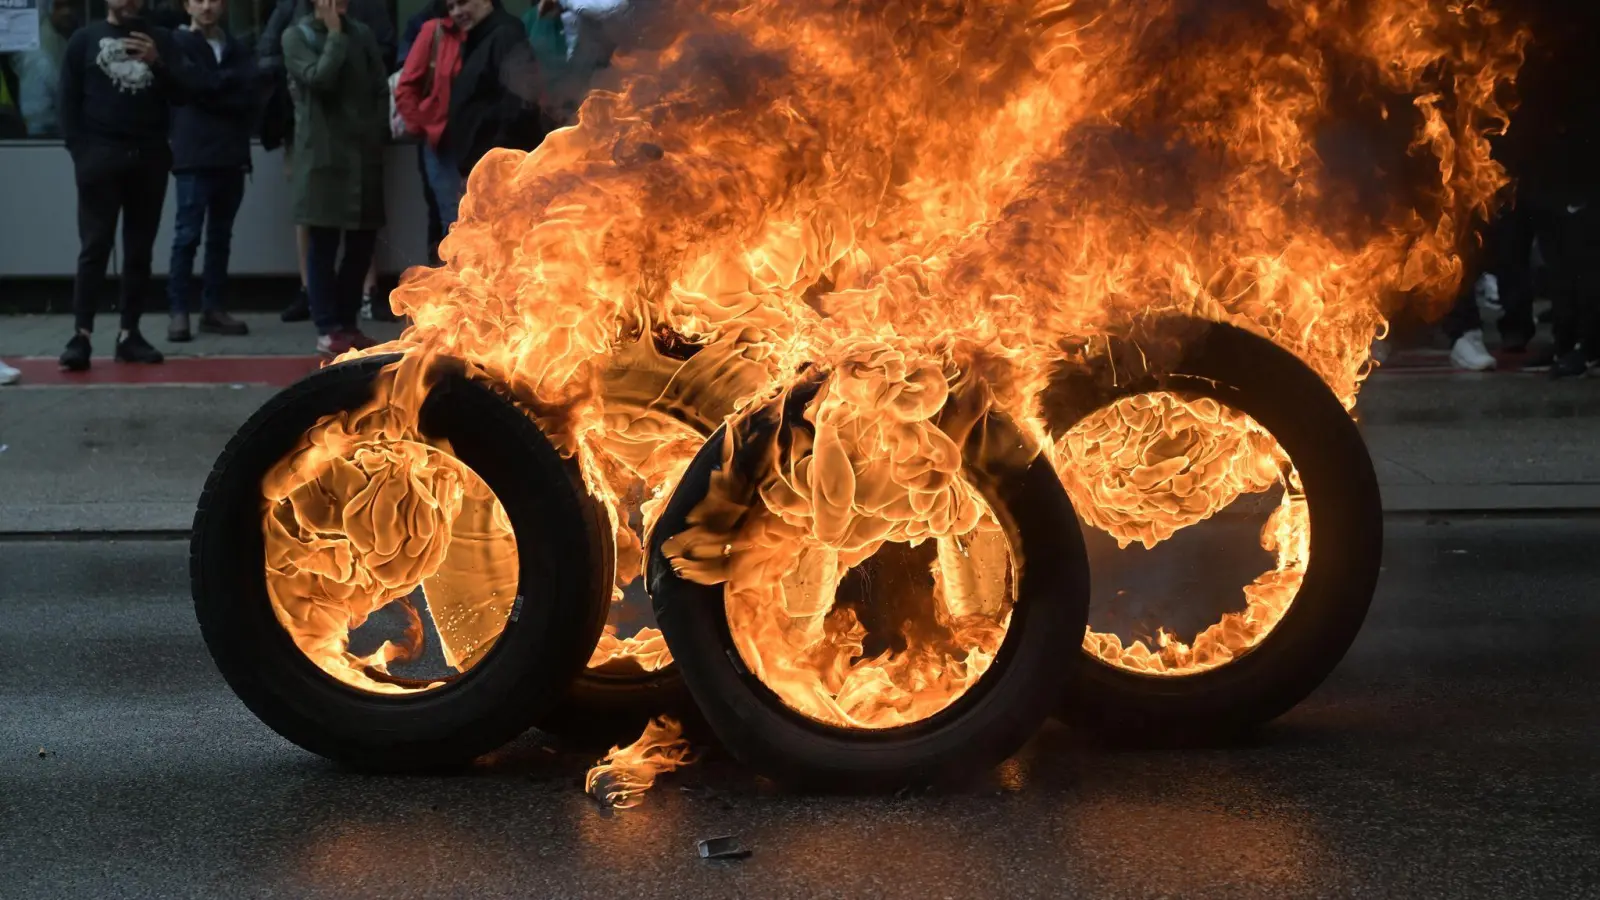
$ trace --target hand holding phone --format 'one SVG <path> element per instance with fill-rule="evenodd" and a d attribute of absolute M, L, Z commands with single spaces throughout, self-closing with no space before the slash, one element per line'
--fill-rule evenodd
<path fill-rule="evenodd" d="M 158 47 L 152 38 L 145 33 L 136 31 L 124 39 L 124 45 L 129 55 L 134 58 L 142 61 L 153 68 L 159 66 L 161 62 Z"/>

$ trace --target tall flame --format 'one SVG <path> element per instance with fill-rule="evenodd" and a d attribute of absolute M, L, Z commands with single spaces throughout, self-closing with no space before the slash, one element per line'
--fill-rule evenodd
<path fill-rule="evenodd" d="M 439 268 L 410 270 L 394 298 L 414 324 L 391 349 L 462 356 L 514 386 L 560 449 L 575 458 L 618 528 L 618 591 L 637 575 L 638 544 L 702 434 L 808 381 L 822 383 L 803 407 L 805 446 L 768 456 L 747 516 L 695 540 L 745 556 L 738 566 L 687 567 L 692 577 L 726 582 L 730 619 L 750 625 L 741 651 L 770 671 L 805 671 L 828 685 L 811 714 L 848 725 L 885 725 L 922 715 L 964 690 L 1004 630 L 1007 603 L 979 602 L 986 624 L 957 640 L 927 636 L 882 659 L 881 677 L 848 685 L 861 634 L 831 603 L 850 571 L 886 544 L 933 542 L 937 587 L 926 598 L 949 618 L 951 585 L 995 584 L 1007 553 L 983 551 L 974 571 L 948 568 L 954 550 L 993 543 L 992 518 L 960 470 L 960 431 L 986 410 L 1006 415 L 1053 461 L 1087 521 L 1124 541 L 1157 542 L 1246 494 L 1280 486 L 1285 498 L 1262 534 L 1278 563 L 1246 591 L 1246 608 L 1186 642 L 1162 630 L 1150 645 L 1087 634 L 1086 647 L 1110 663 L 1173 675 L 1223 663 L 1254 645 L 1283 614 L 1304 570 L 1309 525 L 1291 463 L 1256 424 L 1211 402 L 1155 395 L 1125 400 L 1053 435 L 1039 411 L 1052 371 L 1081 364 L 1149 319 L 1176 314 L 1234 323 L 1297 353 L 1350 408 L 1370 367 L 1369 346 L 1402 304 L 1437 312 L 1461 282 L 1460 249 L 1507 180 L 1486 139 L 1508 123 L 1497 94 L 1516 74 L 1526 36 L 1507 28 L 1486 0 L 813 0 L 663 0 L 639 11 L 641 41 L 618 54 L 608 84 L 533 153 L 497 149 L 475 168 Z M 668 659 L 654 634 L 610 635 L 593 658 Z M 921 690 L 938 695 L 921 706 L 903 701 Z"/>

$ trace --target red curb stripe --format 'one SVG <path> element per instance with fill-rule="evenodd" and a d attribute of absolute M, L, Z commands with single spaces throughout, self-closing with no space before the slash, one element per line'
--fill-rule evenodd
<path fill-rule="evenodd" d="M 233 357 L 172 357 L 160 365 L 121 363 L 108 358 L 95 358 L 89 371 L 78 373 L 63 371 L 53 358 L 24 358 L 10 363 L 22 372 L 20 384 L 32 386 L 130 385 L 135 386 L 242 384 L 284 387 L 292 384 L 323 365 L 326 360 L 317 356 L 237 356 Z"/>

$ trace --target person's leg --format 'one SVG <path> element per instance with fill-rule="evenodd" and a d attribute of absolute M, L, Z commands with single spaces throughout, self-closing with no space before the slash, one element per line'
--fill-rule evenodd
<path fill-rule="evenodd" d="M 344 248 L 343 257 L 339 264 L 337 294 L 339 299 L 338 324 L 341 329 L 350 332 L 357 332 L 365 280 L 374 260 L 376 240 L 376 230 L 351 230 L 343 232 Z"/>
<path fill-rule="evenodd" d="M 1498 290 L 1503 313 L 1498 323 L 1502 344 L 1506 350 L 1517 352 L 1524 350 L 1535 333 L 1533 314 L 1534 297 L 1531 266 L 1532 247 L 1536 232 L 1535 216 L 1529 200 L 1519 197 L 1513 206 L 1503 211 L 1489 248 L 1492 270 L 1498 282 Z"/>
<path fill-rule="evenodd" d="M 418 144 L 418 171 L 422 186 L 427 212 L 427 253 L 430 267 L 439 265 L 438 248 L 445 230 L 441 222 L 439 206 L 432 186 L 428 160 L 433 151 L 425 141 Z"/>
<path fill-rule="evenodd" d="M 1546 265 L 1547 291 L 1552 302 L 1552 322 L 1554 334 L 1554 358 L 1551 368 L 1552 377 L 1582 376 L 1587 370 L 1586 351 L 1581 345 L 1587 323 L 1586 304 L 1584 295 L 1583 222 L 1578 214 L 1558 207 L 1552 214 L 1547 227 L 1540 232 L 1538 240 Z"/>
<path fill-rule="evenodd" d="M 142 151 L 137 166 L 131 169 L 125 186 L 125 206 L 123 226 L 123 252 L 121 329 L 128 334 L 137 333 L 151 275 L 153 248 L 167 191 L 170 166 L 170 153 L 164 145 L 158 150 Z"/>
<path fill-rule="evenodd" d="M 74 154 L 75 179 L 78 192 L 78 224 L 80 248 L 74 284 L 73 305 L 76 332 L 86 335 L 93 331 L 93 321 L 104 285 L 107 266 L 115 241 L 115 230 L 122 204 L 120 168 L 125 162 L 116 148 L 90 146 Z"/>
<path fill-rule="evenodd" d="M 1539 233 L 1539 243 L 1545 263 L 1547 288 L 1552 304 L 1552 321 L 1555 340 L 1555 351 L 1558 356 L 1570 352 L 1578 342 L 1579 308 L 1576 301 L 1577 287 L 1575 261 L 1571 255 L 1576 243 L 1571 214 L 1559 210 L 1552 214 Z"/>
<path fill-rule="evenodd" d="M 297 264 L 300 277 L 300 287 L 293 300 L 280 314 L 280 319 L 285 322 L 298 322 L 311 318 L 309 295 L 309 240 L 307 226 L 297 225 L 295 229 Z"/>
<path fill-rule="evenodd" d="M 377 308 L 377 300 L 375 296 L 377 276 L 375 253 L 369 261 L 367 268 L 363 274 L 359 292 L 359 306 L 358 311 L 359 317 L 371 320 L 382 318 L 387 318 L 389 311 L 386 305 L 381 309 Z"/>
<path fill-rule="evenodd" d="M 337 295 L 336 267 L 341 233 L 337 228 L 305 227 L 307 238 L 307 251 L 305 255 L 306 277 L 311 316 L 319 335 L 326 336 L 340 330 L 342 326 Z"/>
<path fill-rule="evenodd" d="M 310 246 L 309 241 L 309 226 L 296 225 L 296 244 L 300 278 L 302 290 L 309 291 L 309 270 L 310 266 L 308 254 Z"/>
<path fill-rule="evenodd" d="M 205 246 L 204 286 L 202 296 L 202 330 L 240 336 L 249 332 L 246 325 L 226 314 L 225 296 L 233 224 L 242 201 L 244 189 L 244 173 L 240 170 L 221 170 L 207 173 L 210 184 Z"/>
<path fill-rule="evenodd" d="M 1574 246 L 1569 263 L 1573 269 L 1572 278 L 1577 320 L 1577 340 L 1589 365 L 1600 363 L 1600 209 L 1592 205 L 1573 216 Z"/>
<path fill-rule="evenodd" d="M 459 216 L 459 206 L 463 188 L 461 176 L 453 160 L 439 154 L 431 148 L 425 148 L 428 175 L 433 193 L 438 204 L 442 231 L 446 235 Z"/>
<path fill-rule="evenodd" d="M 1481 317 L 1476 297 L 1475 285 L 1471 280 L 1463 284 L 1454 305 L 1442 324 L 1446 333 L 1452 342 L 1450 361 L 1455 367 L 1471 371 L 1487 371 L 1496 367 L 1497 361 L 1487 350 L 1483 341 Z"/>
<path fill-rule="evenodd" d="M 1465 280 L 1453 306 L 1440 323 L 1448 338 L 1454 341 L 1473 331 L 1481 331 L 1482 322 L 1476 299 L 1472 280 Z"/>
<path fill-rule="evenodd" d="M 206 186 L 201 172 L 179 172 L 174 174 L 176 201 L 173 241 L 170 260 L 167 290 L 170 313 L 173 319 L 168 336 L 170 340 L 180 341 L 190 339 L 187 317 L 190 310 L 194 258 L 199 247 L 206 214 Z"/>

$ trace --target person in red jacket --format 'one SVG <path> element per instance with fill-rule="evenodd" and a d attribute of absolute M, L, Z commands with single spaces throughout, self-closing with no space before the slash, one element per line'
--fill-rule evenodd
<path fill-rule="evenodd" d="M 399 115 L 413 133 L 422 137 L 425 176 L 438 206 L 440 223 L 446 233 L 457 217 L 464 184 L 447 145 L 446 131 L 452 82 L 460 70 L 465 29 L 453 17 L 432 19 L 424 24 L 408 54 L 395 90 L 395 105 Z"/>

